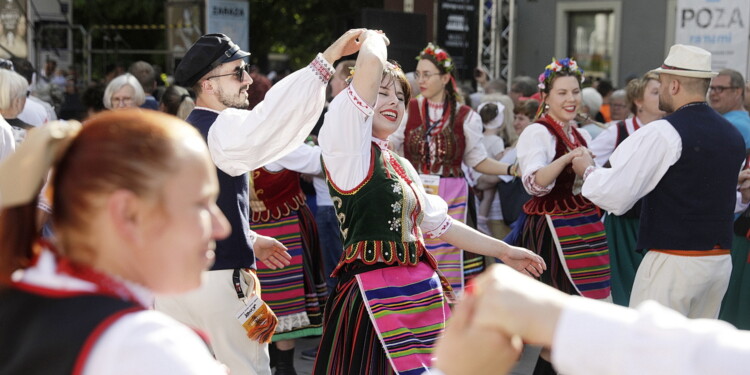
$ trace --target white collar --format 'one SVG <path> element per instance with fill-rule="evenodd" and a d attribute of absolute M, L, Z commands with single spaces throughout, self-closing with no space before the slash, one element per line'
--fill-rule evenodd
<path fill-rule="evenodd" d="M 91 282 L 79 279 L 70 275 L 59 273 L 57 271 L 57 260 L 55 254 L 47 249 L 43 249 L 34 265 L 26 269 L 17 271 L 12 276 L 14 281 L 55 290 L 93 292 L 97 290 L 97 286 Z M 122 283 L 139 303 L 146 308 L 152 308 L 154 300 L 154 295 L 152 291 L 144 286 L 136 283 L 113 275 L 108 275 Z"/>
<path fill-rule="evenodd" d="M 205 107 L 199 106 L 197 106 L 193 109 L 208 111 L 213 112 L 219 114 L 222 112 L 214 109 L 213 109 Z"/>
<path fill-rule="evenodd" d="M 383 140 L 373 136 L 371 138 L 372 142 L 376 143 L 381 150 L 388 150 L 389 148 L 389 141 L 387 140 Z"/>

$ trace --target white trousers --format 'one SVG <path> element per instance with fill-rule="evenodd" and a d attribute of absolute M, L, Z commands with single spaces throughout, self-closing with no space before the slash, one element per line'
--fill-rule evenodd
<path fill-rule="evenodd" d="M 217 359 L 229 367 L 232 374 L 271 375 L 268 345 L 253 341 L 248 338 L 245 330 L 234 316 L 245 306 L 236 293 L 232 280 L 233 270 L 204 271 L 201 287 L 197 290 L 176 296 L 156 297 L 155 308 L 189 326 L 200 330 L 209 335 L 212 349 Z M 245 295 L 254 294 L 256 277 L 242 270 L 240 279 Z"/>
<path fill-rule="evenodd" d="M 677 311 L 689 318 L 705 318 L 714 319 L 718 318 L 721 303 L 728 286 L 732 268 L 731 255 L 699 256 L 682 256 L 653 251 L 648 251 L 641 263 L 636 274 L 630 300 L 630 307 L 636 307 L 645 300 L 655 300 L 661 304 Z"/>

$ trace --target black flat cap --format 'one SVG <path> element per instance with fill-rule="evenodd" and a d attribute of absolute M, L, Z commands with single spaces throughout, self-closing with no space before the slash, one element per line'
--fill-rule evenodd
<path fill-rule="evenodd" d="M 174 77 L 176 84 L 185 87 L 191 87 L 204 75 L 220 64 L 240 59 L 251 55 L 249 52 L 242 51 L 237 45 L 232 42 L 230 38 L 223 34 L 208 34 L 200 37 L 189 49 L 176 69 Z"/>

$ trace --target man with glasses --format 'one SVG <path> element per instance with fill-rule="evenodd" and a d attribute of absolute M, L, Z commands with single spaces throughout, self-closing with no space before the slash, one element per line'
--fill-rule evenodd
<path fill-rule="evenodd" d="M 740 131 L 743 137 L 746 149 L 750 150 L 750 117 L 744 107 L 745 94 L 744 83 L 744 78 L 740 72 L 730 69 L 724 69 L 719 72 L 719 75 L 712 79 L 708 96 L 711 107 L 721 114 Z"/>
<path fill-rule="evenodd" d="M 245 110 L 248 106 L 248 91 L 252 82 L 245 59 L 251 54 L 242 50 L 223 34 L 205 34 L 188 50 L 175 72 L 176 84 L 193 88 L 197 95 L 196 106 L 186 120 L 198 129 L 206 139 L 217 171 L 220 188 L 217 203 L 233 227 L 231 235 L 216 244 L 214 265 L 204 275 L 202 286 L 199 290 L 183 295 L 158 298 L 155 307 L 192 327 L 198 328 L 209 334 L 212 348 L 218 360 L 227 365 L 233 374 L 270 374 L 267 340 L 253 340 L 237 318 L 250 301 L 260 302 L 254 291 L 260 286 L 254 273 L 256 257 L 271 268 L 288 265 L 290 257 L 281 243 L 270 237 L 260 236 L 249 229 L 249 172 L 281 157 L 296 149 L 308 135 L 324 107 L 326 85 L 334 71 L 331 64 L 343 56 L 356 52 L 360 48 L 356 40 L 364 30 L 356 29 L 347 32 L 305 67 L 283 79 L 268 91 L 263 102 L 250 111 Z"/>

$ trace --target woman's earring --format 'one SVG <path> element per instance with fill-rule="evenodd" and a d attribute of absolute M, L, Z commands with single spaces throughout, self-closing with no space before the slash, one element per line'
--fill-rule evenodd
<path fill-rule="evenodd" d="M 544 111 L 548 111 L 549 109 L 549 104 L 544 103 L 546 104 L 544 106 Z"/>

